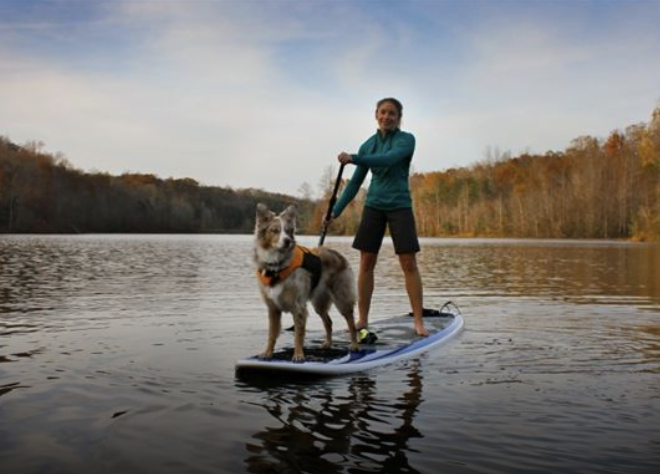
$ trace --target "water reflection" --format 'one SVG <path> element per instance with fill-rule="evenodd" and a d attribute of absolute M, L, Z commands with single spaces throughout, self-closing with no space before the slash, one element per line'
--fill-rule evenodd
<path fill-rule="evenodd" d="M 464 241 L 434 239 L 425 241 L 420 258 L 420 265 L 423 271 L 425 288 L 445 288 L 452 293 L 478 295 L 546 296 L 568 298 L 634 296 L 651 297 L 656 303 L 660 301 L 660 245 L 653 245 L 606 241 L 490 240 L 469 239 Z"/>
<path fill-rule="evenodd" d="M 325 472 L 329 473 L 349 472 L 353 473 L 384 472 L 419 473 L 409 464 L 408 454 L 412 451 L 410 440 L 424 437 L 413 423 L 422 401 L 422 378 L 417 362 L 406 369 L 399 397 L 392 401 L 387 399 L 397 389 L 388 382 L 388 397 L 379 396 L 376 377 L 354 376 L 343 385 L 342 380 L 326 381 L 313 386 L 306 384 L 264 388 L 264 402 L 260 404 L 268 413 L 275 425 L 268 425 L 261 431 L 253 435 L 246 447 L 249 454 L 245 460 L 249 473 Z"/>
<path fill-rule="evenodd" d="M 43 330 L 62 330 L 73 324 L 107 324 L 110 319 L 132 315 L 143 316 L 135 310 L 161 301 L 170 314 L 177 308 L 188 312 L 199 305 L 200 296 L 218 294 L 217 276 L 245 270 L 235 264 L 241 247 L 223 245 L 222 240 L 204 236 L 0 236 L 0 336 L 33 333 Z M 226 286 L 233 285 L 236 279 L 227 278 Z"/>

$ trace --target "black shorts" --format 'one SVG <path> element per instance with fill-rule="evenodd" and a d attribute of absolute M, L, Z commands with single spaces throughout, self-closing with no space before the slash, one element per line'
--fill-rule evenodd
<path fill-rule="evenodd" d="M 411 208 L 404 208 L 391 211 L 383 211 L 365 206 L 363 212 L 359 227 L 353 242 L 353 248 L 366 252 L 377 254 L 380 249 L 387 226 L 389 228 L 396 254 L 418 253 L 420 249 L 413 212 Z"/>

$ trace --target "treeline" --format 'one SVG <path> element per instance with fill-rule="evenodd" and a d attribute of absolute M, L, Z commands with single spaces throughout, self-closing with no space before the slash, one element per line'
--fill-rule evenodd
<path fill-rule="evenodd" d="M 564 152 L 548 152 L 542 155 L 524 154 L 514 157 L 493 152 L 482 162 L 470 167 L 437 172 L 414 174 L 410 179 L 419 234 L 426 236 L 462 236 L 564 238 L 630 238 L 638 240 L 660 240 L 660 108 L 653 112 L 650 122 L 630 126 L 623 131 L 615 130 L 605 140 L 587 136 L 575 139 Z M 360 205 L 359 201 L 351 205 L 338 221 L 336 230 L 352 235 L 358 223 Z"/>
<path fill-rule="evenodd" d="M 85 173 L 74 168 L 61 156 L 41 152 L 42 143 L 31 143 L 20 146 L 0 136 L 0 232 L 33 233 L 149 233 L 153 232 L 176 233 L 218 232 L 223 233 L 249 233 L 253 231 L 256 202 L 262 202 L 275 209 L 281 209 L 293 203 L 301 210 L 303 221 L 308 218 L 312 205 L 310 201 L 254 189 L 236 190 L 229 188 L 202 186 L 193 179 L 162 179 L 150 174 L 125 174 L 118 176 L 102 173 Z"/>
<path fill-rule="evenodd" d="M 638 240 L 660 240 L 660 111 L 658 107 L 649 121 L 611 132 L 607 138 L 579 137 L 564 151 L 515 156 L 493 152 L 482 162 L 468 168 L 416 174 L 410 177 L 419 233 L 424 236 L 465 236 L 575 238 L 630 238 Z M 32 143 L 20 146 L 0 137 L 0 232 L 191 232 L 252 233 L 256 203 L 261 201 L 277 211 L 293 203 L 300 210 L 300 232 L 315 233 L 319 231 L 334 179 L 332 167 L 326 170 L 319 187 L 324 195 L 317 201 L 252 189 L 241 190 L 203 186 L 191 179 L 161 179 L 151 174 L 128 174 L 113 176 L 103 173 L 84 173 L 75 169 L 61 156 L 41 152 L 41 143 Z M 364 189 L 331 228 L 332 233 L 351 235 L 356 231 L 365 194 Z"/>

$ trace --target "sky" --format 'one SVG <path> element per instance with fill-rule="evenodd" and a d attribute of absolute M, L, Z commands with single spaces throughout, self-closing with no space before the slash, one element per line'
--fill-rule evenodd
<path fill-rule="evenodd" d="M 152 173 L 162 178 L 192 178 L 204 185 L 253 188 L 299 196 L 307 184 L 315 191 L 341 151 L 354 152 L 376 130 L 375 103 L 383 97 L 396 96 L 404 105 L 402 129 L 414 133 L 417 142 L 412 171 L 425 172 L 470 166 L 501 154 L 540 153 L 565 150 L 577 136 L 607 137 L 611 131 L 647 121 L 660 101 L 660 0 L 546 0 L 455 0 L 21 0 L 0 0 L 0 134 L 16 143 L 44 142 L 44 151 L 63 154 L 74 167 L 89 172 Z"/>

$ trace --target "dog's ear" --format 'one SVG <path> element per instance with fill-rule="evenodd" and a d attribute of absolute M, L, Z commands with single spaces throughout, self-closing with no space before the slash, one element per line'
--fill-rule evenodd
<path fill-rule="evenodd" d="M 297 216 L 297 210 L 295 206 L 294 205 L 290 205 L 281 213 L 280 217 L 281 217 L 286 220 L 291 222 L 295 225 L 296 220 Z"/>
<path fill-rule="evenodd" d="M 295 206 L 289 206 L 280 214 L 280 218 L 292 224 L 295 229 L 296 226 L 296 217 L 298 213 Z"/>
<path fill-rule="evenodd" d="M 297 208 L 293 205 L 291 205 L 287 207 L 283 213 L 285 216 L 294 218 L 297 217 Z"/>
<path fill-rule="evenodd" d="M 274 216 L 274 213 L 267 208 L 267 206 L 261 203 L 257 204 L 256 212 L 256 216 L 257 222 L 267 221 L 271 220 Z"/>

